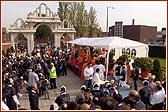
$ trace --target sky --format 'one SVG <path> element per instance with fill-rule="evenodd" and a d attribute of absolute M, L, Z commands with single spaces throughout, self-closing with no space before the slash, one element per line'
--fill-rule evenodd
<path fill-rule="evenodd" d="M 97 17 L 97 21 L 99 25 L 103 31 L 106 31 L 107 23 L 107 6 L 114 7 L 114 9 L 110 8 L 108 10 L 108 26 L 112 26 L 118 21 L 123 21 L 123 25 L 131 25 L 132 23 L 132 19 L 136 20 L 135 21 L 135 25 L 139 25 L 156 26 L 158 31 L 162 31 L 160 29 L 164 27 L 167 28 L 167 2 L 165 1 L 89 1 L 85 2 L 85 9 L 89 10 L 91 6 L 96 10 Z M 46 3 L 46 5 L 52 10 L 50 11 L 57 12 L 58 10 L 58 2 L 56 1 L 1 1 L 1 23 L 2 27 L 6 27 L 8 29 L 12 23 L 13 25 L 17 18 L 21 18 L 24 20 L 26 19 L 27 15 L 29 12 L 33 12 L 40 4 L 41 3 Z"/>

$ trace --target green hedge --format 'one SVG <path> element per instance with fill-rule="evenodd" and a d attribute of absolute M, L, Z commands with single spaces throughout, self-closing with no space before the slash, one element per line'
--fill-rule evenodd
<path fill-rule="evenodd" d="M 162 58 L 166 58 L 166 46 L 149 46 L 149 57 L 153 57 Z"/>

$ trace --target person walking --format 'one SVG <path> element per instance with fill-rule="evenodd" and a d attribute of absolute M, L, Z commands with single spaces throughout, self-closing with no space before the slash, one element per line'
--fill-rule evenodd
<path fill-rule="evenodd" d="M 57 89 L 56 80 L 57 76 L 56 71 L 56 67 L 55 69 L 54 63 L 49 64 L 51 65 L 50 76 L 50 83 L 51 89 Z"/>
<path fill-rule="evenodd" d="M 8 85 L 6 86 L 2 89 L 2 93 L 4 97 L 5 100 L 6 98 L 6 103 L 10 111 L 11 110 L 17 110 L 17 108 L 21 106 L 17 98 L 16 91 L 17 90 L 13 87 L 14 83 L 12 78 L 11 77 L 8 81 Z"/>
<path fill-rule="evenodd" d="M 30 106 L 31 110 L 40 110 L 39 107 L 39 102 L 37 90 L 37 85 L 36 84 L 32 84 L 31 88 L 33 89 L 29 92 L 29 98 Z"/>
<path fill-rule="evenodd" d="M 33 88 L 31 88 L 32 84 L 34 84 L 38 85 L 39 81 L 39 79 L 38 75 L 34 72 L 34 68 L 33 65 L 31 65 L 28 70 L 29 74 L 28 72 L 28 86 L 27 90 L 29 91 Z"/>

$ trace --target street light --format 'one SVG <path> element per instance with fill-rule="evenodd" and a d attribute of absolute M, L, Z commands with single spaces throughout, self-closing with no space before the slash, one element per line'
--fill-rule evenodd
<path fill-rule="evenodd" d="M 106 27 L 107 37 L 108 35 L 108 8 L 110 8 L 114 9 L 114 7 L 108 6 L 107 7 L 107 29 Z"/>
<path fill-rule="evenodd" d="M 85 15 L 86 25 L 86 37 L 88 37 L 88 14 Z"/>

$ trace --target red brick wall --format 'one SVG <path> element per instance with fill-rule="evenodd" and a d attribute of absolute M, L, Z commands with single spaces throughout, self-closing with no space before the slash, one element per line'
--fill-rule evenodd
<path fill-rule="evenodd" d="M 157 27 L 150 26 L 134 25 L 127 25 L 123 26 L 123 36 L 124 38 L 133 40 L 138 41 L 145 43 L 147 43 L 151 40 L 155 39 L 157 35 Z M 110 26 L 112 27 L 109 27 L 109 29 L 110 33 L 109 31 L 110 36 L 114 36 L 114 26 Z M 145 42 L 144 40 L 145 38 Z"/>
<path fill-rule="evenodd" d="M 2 43 L 4 43 L 6 38 L 6 28 L 4 27 L 2 27 Z"/>
<path fill-rule="evenodd" d="M 124 38 L 133 40 L 138 41 L 140 40 L 140 26 L 134 26 L 130 25 L 132 26 L 124 26 L 123 29 L 123 36 Z"/>
<path fill-rule="evenodd" d="M 2 50 L 6 51 L 5 52 L 6 54 L 7 49 L 10 48 L 11 48 L 11 43 L 2 43 Z"/>
<path fill-rule="evenodd" d="M 151 40 L 155 39 L 157 36 L 157 27 L 145 26 L 141 26 L 140 40 L 140 42 L 144 42 L 144 38 L 145 40 L 145 42 L 149 42 Z"/>

